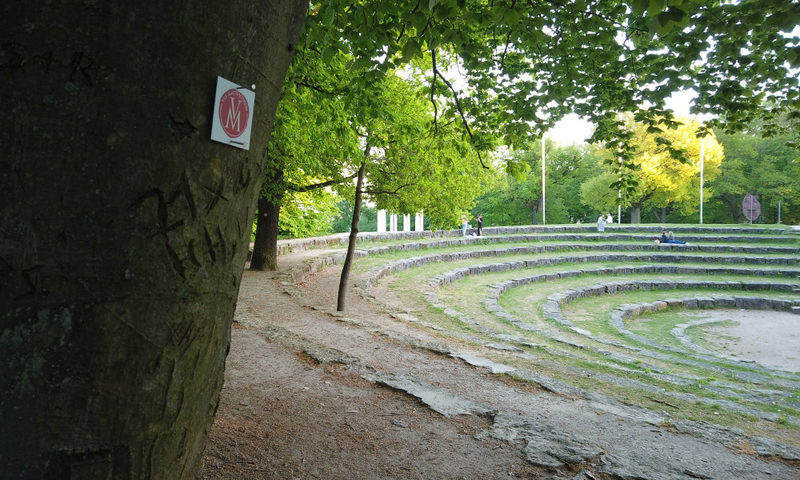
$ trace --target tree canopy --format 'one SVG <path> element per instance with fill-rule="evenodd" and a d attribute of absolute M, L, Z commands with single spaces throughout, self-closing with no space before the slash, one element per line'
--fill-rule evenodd
<path fill-rule="evenodd" d="M 366 88 L 387 72 L 427 53 L 433 59 L 427 75 L 431 100 L 448 99 L 446 105 L 435 113 L 459 117 L 466 136 L 480 153 L 493 149 L 495 137 L 511 147 L 523 146 L 530 136 L 543 133 L 568 112 L 574 112 L 598 124 L 592 141 L 603 141 L 622 155 L 625 166 L 622 188 L 633 192 L 633 152 L 618 113 L 638 111 L 636 120 L 651 125 L 672 121 L 672 112 L 665 109 L 665 99 L 678 90 L 694 89 L 698 95 L 692 112 L 716 115 L 710 125 L 739 130 L 757 118 L 764 120 L 764 133 L 773 133 L 782 127 L 774 120 L 783 114 L 796 124 L 800 113 L 800 84 L 794 71 L 800 67 L 800 48 L 795 27 L 800 19 L 800 5 L 790 0 L 755 0 L 743 2 L 702 2 L 694 0 L 574 1 L 555 2 L 459 0 L 365 1 L 334 0 L 312 4 L 307 26 L 313 30 L 308 40 L 320 46 L 322 58 L 331 58 L 342 51 L 352 54 L 351 67 L 360 71 L 357 84 Z M 453 61 L 462 72 L 463 84 L 456 83 L 439 65 L 443 58 Z"/>

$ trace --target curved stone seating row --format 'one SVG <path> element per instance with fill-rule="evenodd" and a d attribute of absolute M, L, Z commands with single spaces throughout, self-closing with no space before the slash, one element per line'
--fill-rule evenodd
<path fill-rule="evenodd" d="M 607 226 L 606 234 L 597 234 L 595 226 L 581 225 L 562 225 L 560 226 L 535 226 L 491 227 L 485 228 L 483 237 L 461 237 L 461 230 L 410 232 L 365 232 L 359 234 L 359 241 L 398 241 L 403 243 L 389 248 L 396 250 L 445 247 L 457 244 L 488 243 L 501 243 L 566 240 L 579 241 L 608 241 L 619 240 L 648 241 L 658 236 L 664 227 L 656 226 L 626 225 Z M 688 227 L 671 227 L 682 238 L 687 239 L 687 234 L 725 234 L 724 236 L 712 237 L 688 236 L 689 241 L 722 243 L 729 242 L 771 242 L 779 243 L 800 241 L 800 234 L 789 231 L 761 228 L 686 226 Z M 278 255 L 284 255 L 288 253 L 323 248 L 340 248 L 348 243 L 349 234 L 342 233 L 318 237 L 299 239 L 286 239 L 278 241 Z M 451 240 L 424 242 L 418 240 L 452 238 Z M 405 240 L 417 240 L 406 244 Z"/>
<path fill-rule="evenodd" d="M 632 282 L 613 282 L 574 289 L 548 296 L 542 307 L 544 317 L 557 323 L 578 334 L 586 336 L 600 343 L 619 347 L 628 348 L 641 353 L 641 349 L 623 344 L 614 340 L 596 336 L 566 319 L 561 311 L 561 304 L 583 297 L 643 289 L 649 290 L 660 289 L 705 288 L 738 289 L 753 291 L 773 290 L 787 292 L 795 292 L 798 287 L 798 283 L 752 282 L 705 282 L 670 280 L 648 281 L 641 280 Z M 647 274 L 668 272 L 673 273 L 674 268 L 670 266 L 644 265 L 566 271 L 525 277 L 493 284 L 484 300 L 484 307 L 494 315 L 518 325 L 527 325 L 525 329 L 531 331 L 531 324 L 525 324 L 504 310 L 499 304 L 499 297 L 510 288 L 560 278 L 568 278 L 580 275 L 600 275 Z M 788 301 L 775 301 L 749 297 L 729 297 L 736 298 L 743 308 L 755 309 L 759 306 L 780 306 L 781 310 L 797 312 L 795 308 L 800 304 L 800 300 Z M 646 345 L 678 353 L 688 353 L 652 342 L 631 332 L 622 332 Z M 701 274 L 709 270 L 702 267 L 680 267 L 681 273 Z M 728 269 L 714 268 L 716 274 L 741 274 L 742 269 Z M 574 346 L 578 345 L 550 332 L 546 334 L 551 339 Z M 427 298 L 432 304 L 443 307 L 438 301 L 435 292 L 428 292 Z M 667 356 L 652 353 L 648 355 L 663 360 L 668 360 Z M 544 329 L 534 327 L 537 333 L 545 334 Z M 686 308 L 694 308 L 696 302 L 686 304 Z M 442 284 L 434 280 L 431 285 Z M 778 310 L 778 308 L 763 308 L 769 310 Z M 703 361 L 713 361 L 710 357 Z M 454 278 L 447 274 L 446 278 Z M 458 313 L 451 310 L 451 314 Z"/>
<path fill-rule="evenodd" d="M 458 261 L 490 256 L 529 253 L 533 254 L 560 251 L 620 251 L 639 252 L 643 250 L 658 251 L 652 248 L 647 249 L 634 245 L 583 246 L 547 245 L 538 245 L 533 248 L 527 247 L 435 254 L 392 262 L 373 269 L 370 273 L 370 285 L 384 275 L 433 262 Z M 591 255 L 560 258 L 562 262 L 615 261 L 631 261 L 713 263 L 760 265 L 793 266 L 798 264 L 798 258 L 765 257 L 755 258 L 733 256 L 712 258 L 689 254 L 681 247 L 681 254 L 656 253 Z M 755 388 L 752 394 L 743 395 L 738 384 L 725 385 L 715 381 L 712 387 L 724 399 L 709 399 L 678 392 L 666 392 L 659 387 L 640 382 L 639 388 L 666 394 L 673 397 L 719 405 L 734 411 L 750 414 L 773 421 L 779 421 L 779 415 L 749 406 L 738 404 L 733 400 L 744 396 L 748 401 L 766 404 L 775 397 L 772 392 L 764 393 Z M 782 268 L 763 268 L 753 269 L 725 267 L 691 267 L 660 265 L 652 268 L 662 267 L 686 274 L 713 274 L 772 275 L 791 276 L 800 273 L 798 269 Z M 467 273 L 479 273 L 559 263 L 559 259 L 545 259 L 525 261 L 505 262 L 491 267 L 481 266 L 466 267 L 447 281 L 451 281 Z M 411 250 L 436 246 L 461 246 L 481 243 L 472 238 L 426 243 L 422 246 L 378 247 L 364 254 L 373 254 L 399 250 Z M 683 374 L 673 374 L 661 371 L 654 367 L 652 377 L 679 385 L 695 382 L 699 379 Z M 630 364 L 639 360 L 635 357 L 595 349 L 601 354 L 612 360 Z M 524 345 L 526 341 L 524 336 L 515 340 L 512 336 L 486 328 L 489 334 L 501 341 L 499 345 L 491 348 L 502 348 L 502 341 L 518 341 Z M 629 387 L 636 382 L 623 374 L 607 380 Z M 742 374 L 742 382 L 767 380 L 755 373 Z M 732 252 L 737 247 L 721 246 L 721 251 Z M 672 356 L 662 354 L 658 358 L 672 362 Z M 572 346 L 582 350 L 587 346 L 572 342 Z M 798 420 L 791 416 L 788 422 L 796 424 Z M 703 362 L 690 364 L 706 368 Z M 441 284 L 442 280 L 432 281 L 431 284 Z M 564 278 L 561 271 L 555 278 Z M 788 382 L 794 388 L 798 388 L 796 383 Z M 748 282 L 752 285 L 766 282 Z M 521 330 L 528 330 L 524 323 Z M 642 353 L 645 349 L 640 349 L 636 352 Z M 601 269 L 606 274 L 609 269 Z M 793 287 L 788 285 L 783 291 Z"/>
<path fill-rule="evenodd" d="M 675 232 L 681 237 L 691 234 L 723 234 L 718 241 L 740 241 L 736 238 L 748 238 L 742 241 L 753 241 L 754 235 L 765 236 L 755 241 L 767 241 L 771 239 L 776 242 L 797 241 L 800 237 L 797 233 L 789 231 L 763 228 L 730 227 L 672 226 L 666 228 Z M 484 235 L 543 234 L 569 233 L 580 234 L 597 234 L 595 225 L 531 226 L 489 227 L 483 229 Z M 347 244 L 350 233 L 340 233 L 316 237 L 296 239 L 278 239 L 278 255 L 318 248 L 340 247 Z M 359 232 L 359 241 L 381 241 L 414 240 L 426 238 L 462 237 L 460 229 L 413 232 Z M 665 227 L 646 225 L 616 225 L 606 225 L 606 236 L 615 235 L 619 232 L 648 234 L 655 239 Z"/>
<path fill-rule="evenodd" d="M 526 268 L 569 261 L 575 263 L 605 261 L 611 262 L 624 261 L 636 261 L 658 263 L 677 263 L 681 262 L 762 265 L 798 265 L 800 259 L 792 257 L 765 257 L 717 256 L 713 257 L 672 253 L 643 253 L 639 254 L 613 254 L 542 258 L 525 261 L 496 264 L 487 268 L 497 271 L 516 268 Z M 388 275 L 430 263 L 462 261 L 485 257 L 549 253 L 567 250 L 601 250 L 597 248 L 566 247 L 558 245 L 542 245 L 538 246 L 514 247 L 491 250 L 476 250 L 433 254 L 408 258 L 392 262 L 373 268 L 365 280 L 365 287 L 370 288 L 375 282 Z M 626 247 L 626 245 L 613 245 L 610 247 Z M 611 248 L 608 250 L 635 250 Z"/>
<path fill-rule="evenodd" d="M 561 306 L 578 299 L 587 297 L 641 290 L 707 289 L 740 289 L 748 291 L 759 291 L 770 290 L 786 292 L 791 292 L 797 287 L 797 283 L 749 282 L 728 282 L 677 280 L 665 279 L 661 280 L 638 280 L 627 282 L 609 282 L 571 289 L 548 296 L 542 308 L 547 317 L 568 328 L 577 327 L 561 314 Z M 791 312 L 793 306 L 800 306 L 800 301 L 796 300 L 780 301 L 765 301 L 759 300 L 758 304 L 764 306 L 763 310 L 779 310 Z M 732 305 L 732 307 L 758 309 L 746 303 L 747 298 L 740 298 L 736 302 L 744 302 L 744 306 Z M 714 308 L 716 304 L 710 300 L 706 306 L 701 300 L 697 308 Z M 694 308 L 695 306 L 681 304 L 685 308 Z"/>
<path fill-rule="evenodd" d="M 721 268 L 691 267 L 668 265 L 643 265 L 574 270 L 543 274 L 519 278 L 491 285 L 491 289 L 484 300 L 485 309 L 490 312 L 528 331 L 543 335 L 552 340 L 575 347 L 585 347 L 557 335 L 520 321 L 504 311 L 498 302 L 500 295 L 511 288 L 531 283 L 573 277 L 580 275 L 609 275 L 661 273 L 751 275 L 758 274 L 763 275 L 776 274 L 790 276 L 796 276 L 800 271 L 796 270 L 757 270 L 733 268 Z M 795 290 L 800 284 L 794 283 L 752 282 L 681 282 L 667 279 L 666 283 L 672 288 L 692 288 L 712 285 L 717 288 L 740 288 L 748 290 L 776 290 L 788 292 Z M 429 286 L 437 287 L 464 277 L 468 274 L 483 273 L 490 271 L 504 271 L 515 266 L 520 268 L 537 265 L 537 261 L 503 263 L 501 264 L 472 266 L 454 270 L 434 277 L 429 282 Z M 621 347 L 628 347 L 613 340 L 594 336 L 564 319 L 557 301 L 553 298 L 549 299 L 554 302 L 548 308 L 553 311 L 551 317 L 577 333 L 588 336 L 601 343 Z M 458 312 L 440 303 L 435 289 L 424 294 L 431 305 L 443 309 L 446 314 L 461 321 L 472 323 Z M 633 289 L 616 282 L 616 287 L 602 289 L 593 285 L 589 291 L 597 295 L 611 290 L 620 291 Z M 580 292 L 573 290 L 571 294 L 564 297 L 570 300 L 583 296 Z M 569 256 L 558 259 L 543 259 L 545 264 L 551 264 L 550 260 L 560 260 L 569 261 Z M 651 353 L 650 356 L 669 361 L 668 356 Z M 650 290 L 661 282 L 649 282 Z M 606 356 L 613 356 L 608 351 L 596 351 Z M 621 361 L 632 362 L 632 358 L 620 358 Z M 645 282 L 640 281 L 638 285 L 641 289 Z M 547 318 L 548 307 L 543 307 Z"/>
<path fill-rule="evenodd" d="M 725 309 L 764 310 L 783 311 L 796 313 L 800 312 L 794 309 L 800 304 L 800 300 L 791 300 L 768 298 L 711 295 L 713 296 L 666 299 L 653 302 L 620 305 L 610 314 L 610 323 L 618 332 L 642 343 L 680 352 L 686 352 L 667 346 L 658 344 L 645 337 L 635 333 L 625 327 L 625 321 L 646 314 L 676 307 L 686 309 L 707 309 L 714 308 Z M 711 351 L 696 344 L 685 333 L 685 329 L 694 326 L 720 322 L 717 320 L 709 320 L 705 319 L 685 323 L 674 328 L 671 333 L 686 347 L 695 352 L 710 357 L 723 358 L 730 362 L 741 363 L 738 359 Z M 776 367 L 769 367 L 773 370 L 781 370 Z"/>
<path fill-rule="evenodd" d="M 605 267 L 590 269 L 567 270 L 517 278 L 491 285 L 488 296 L 484 299 L 484 306 L 487 311 L 503 316 L 503 310 L 499 303 L 499 297 L 509 289 L 527 284 L 586 275 L 614 275 L 663 273 L 667 274 L 716 275 L 781 276 L 791 277 L 800 276 L 800 269 L 754 269 L 723 267 L 703 267 L 672 265 L 628 265 L 616 267 Z M 436 288 L 466 277 L 466 276 L 490 272 L 498 272 L 521 268 L 531 268 L 542 265 L 550 265 L 575 261 L 574 257 L 553 258 L 464 267 L 435 276 L 429 282 L 429 286 L 435 289 L 424 293 L 430 304 L 449 311 L 448 315 L 459 318 L 459 313 L 442 305 L 438 300 Z M 800 284 L 782 284 L 781 289 L 785 291 L 798 291 Z M 613 261 L 633 260 L 630 256 L 616 256 Z M 596 256 L 594 260 L 610 261 L 608 257 Z M 755 289 L 758 282 L 748 282 Z M 571 324 L 570 328 L 578 328 Z"/>
<path fill-rule="evenodd" d="M 602 239 L 606 242 L 614 238 L 614 233 L 599 235 L 588 226 L 565 225 L 561 226 L 493 227 L 485 231 L 498 233 L 505 236 L 461 237 L 460 230 L 448 231 L 402 232 L 380 233 L 369 232 L 358 235 L 360 239 L 379 241 L 390 240 L 418 240 L 383 246 L 357 249 L 354 253 L 356 258 L 399 251 L 412 251 L 426 249 L 442 249 L 495 243 L 539 243 L 545 238 L 532 233 L 546 233 L 583 232 L 593 236 L 591 242 Z M 627 244 L 605 245 L 601 244 L 571 245 L 538 245 L 525 252 L 534 253 L 562 250 L 671 251 L 714 253 L 736 253 L 762 255 L 770 254 L 785 255 L 800 254 L 800 247 L 770 246 L 694 245 L 654 245 L 648 237 L 642 237 L 643 245 Z M 279 241 L 279 253 L 306 250 L 310 248 L 340 247 L 347 242 L 348 234 L 338 234 L 329 236 Z M 760 228 L 722 227 L 685 227 L 680 230 L 681 234 L 690 232 L 709 233 L 746 234 L 768 235 L 777 239 L 792 239 L 800 242 L 800 234 L 785 234 L 784 231 Z M 285 278 L 294 283 L 300 282 L 307 276 L 344 260 L 345 252 L 335 254 L 319 256 L 286 272 Z M 660 233 L 662 227 L 619 225 L 612 228 L 621 232 L 647 232 Z M 418 241 L 424 238 L 433 238 L 433 241 Z M 799 261 L 788 259 L 787 264 Z M 573 238 L 581 239 L 580 235 Z"/>
<path fill-rule="evenodd" d="M 740 386 L 716 382 L 706 388 L 723 397 L 765 404 L 774 403 L 777 397 L 782 404 L 794 408 L 800 407 L 788 399 L 793 398 L 790 392 L 800 387 L 800 381 L 792 375 L 782 379 L 775 379 L 773 370 L 733 359 L 729 363 L 743 365 L 749 369 L 762 371 L 763 375 L 752 372 L 739 372 L 707 363 L 720 360 L 716 356 L 691 360 L 678 358 L 655 351 L 628 345 L 592 335 L 577 328 L 576 331 L 600 343 L 628 349 L 637 354 L 669 362 L 675 362 L 731 375 L 746 383 L 762 384 L 770 382 L 788 390 L 784 392 L 778 392 L 771 390 L 764 392 L 751 385 L 747 387 L 748 393 L 741 393 Z M 498 305 L 494 314 L 508 321 L 524 331 L 534 333 L 554 341 L 577 349 L 591 351 L 611 360 L 624 364 L 641 363 L 639 358 L 632 357 L 568 340 L 555 332 L 547 331 L 526 323 L 503 311 Z M 702 401 L 720 405 L 737 412 L 749 414 L 772 421 L 778 421 L 780 417 L 772 413 L 745 406 L 726 400 L 710 400 L 676 392 L 670 392 L 656 388 L 656 392 L 685 400 Z M 641 364 L 653 378 L 676 385 L 684 385 L 696 383 L 699 379 L 670 373 L 651 365 Z M 757 307 L 765 305 L 780 305 L 771 300 L 752 297 L 724 297 L 719 298 L 727 299 L 732 298 L 742 306 Z M 620 385 L 653 391 L 654 387 L 646 383 L 606 375 L 603 379 Z M 515 338 L 507 335 L 495 335 L 507 341 L 523 344 L 530 341 L 523 337 Z M 690 306 L 702 304 L 709 297 L 692 298 L 683 299 Z M 792 417 L 788 420 L 794 424 L 800 424 L 800 419 Z M 785 310 L 789 301 L 780 307 Z M 451 310 L 450 315 L 459 315 Z M 492 302 L 487 298 L 486 303 Z"/>
<path fill-rule="evenodd" d="M 550 242 L 557 241 L 574 241 L 585 242 L 610 241 L 619 242 L 626 241 L 651 242 L 660 236 L 660 231 L 658 234 L 609 232 L 601 233 L 583 233 L 511 234 L 503 236 L 464 237 L 469 241 L 479 241 L 483 239 L 489 239 L 493 241 L 546 241 Z M 770 236 L 762 235 L 758 236 L 740 235 L 717 235 L 683 234 L 678 238 L 683 241 L 706 244 L 747 243 L 797 243 L 798 238 L 790 236 Z"/>
<path fill-rule="evenodd" d="M 670 244 L 664 244 L 654 245 L 650 238 L 641 238 L 642 244 L 598 244 L 584 240 L 585 236 L 571 236 L 567 238 L 554 236 L 509 235 L 502 236 L 463 237 L 448 239 L 442 239 L 426 242 L 404 243 L 361 249 L 371 255 L 379 255 L 399 251 L 408 251 L 495 244 L 536 243 L 542 246 L 556 247 L 563 249 L 602 249 L 627 251 L 640 250 L 677 250 L 694 252 L 717 253 L 734 253 L 795 255 L 800 254 L 800 247 L 772 246 L 752 246 L 701 244 L 684 245 Z M 606 237 L 601 239 L 607 242 L 614 238 Z M 586 244 L 575 244 L 583 240 Z M 541 245 L 546 241 L 553 243 Z"/>
<path fill-rule="evenodd" d="M 556 334 L 544 332 L 536 327 L 518 321 L 509 315 L 504 316 L 497 302 L 500 293 L 510 287 L 533 282 L 563 278 L 586 274 L 615 274 L 675 272 L 694 274 L 737 274 L 750 275 L 759 274 L 763 275 L 778 274 L 789 276 L 796 276 L 799 270 L 759 270 L 724 268 L 687 267 L 668 265 L 646 265 L 557 272 L 516 279 L 491 286 L 495 288 L 485 300 L 487 309 L 511 321 L 524 330 L 531 331 L 556 341 L 578 348 L 587 347 L 561 338 Z M 667 281 L 669 288 L 696 288 L 700 287 L 739 288 L 758 290 L 770 289 L 788 292 L 795 290 L 799 284 L 764 282 L 685 282 Z M 467 274 L 482 273 L 489 271 L 503 271 L 514 265 L 521 267 L 528 262 L 514 262 L 503 264 L 471 266 L 455 270 L 435 277 L 429 282 L 430 286 L 437 287 L 445 283 L 449 283 Z M 464 321 L 463 317 L 458 312 L 439 304 L 434 291 L 427 293 L 428 302 L 444 309 L 446 314 Z M 595 352 L 622 362 L 632 362 L 638 360 L 595 348 Z M 651 352 L 643 352 L 639 349 L 633 349 L 653 357 L 669 361 L 673 360 L 668 356 Z M 616 342 L 600 338 L 593 338 L 603 343 L 619 346 L 626 346 Z M 691 365 L 706 368 L 710 365 L 696 362 L 687 362 Z M 608 291 L 609 286 L 591 292 L 597 294 Z M 617 283 L 617 288 L 610 288 L 617 291 L 629 289 Z M 657 282 L 650 282 L 648 290 L 661 285 Z M 546 264 L 551 264 L 550 260 L 567 260 L 568 257 L 560 259 L 544 259 Z M 641 288 L 646 284 L 641 281 L 636 287 Z M 789 384 L 796 389 L 799 384 Z M 525 339 L 517 339 L 524 344 Z M 681 383 L 672 379 L 672 383 Z M 735 397 L 740 394 L 730 394 Z M 588 333 L 577 329 L 581 333 Z"/>
<path fill-rule="evenodd" d="M 476 265 L 455 269 L 433 277 L 429 283 L 433 286 L 442 285 L 454 282 L 471 275 L 520 269 L 526 269 L 549 265 L 576 263 L 605 262 L 621 262 L 640 261 L 659 262 L 663 260 L 668 265 L 631 265 L 619 267 L 612 267 L 559 271 L 511 280 L 510 287 L 514 287 L 547 280 L 553 280 L 587 274 L 609 275 L 662 273 L 667 274 L 726 275 L 775 276 L 795 277 L 800 275 L 800 269 L 776 268 L 765 269 L 761 268 L 747 268 L 684 266 L 679 264 L 669 265 L 675 260 L 671 258 L 649 258 L 626 254 L 618 255 L 597 255 L 577 257 L 554 257 L 543 259 L 533 259 L 523 261 Z"/>
<path fill-rule="evenodd" d="M 597 342 L 618 347 L 629 348 L 639 353 L 663 360 L 668 360 L 664 355 L 657 355 L 653 352 L 644 352 L 637 347 L 633 347 L 614 340 L 596 336 L 565 318 L 561 310 L 562 305 L 578 298 L 640 290 L 709 289 L 739 289 L 747 291 L 762 291 L 771 290 L 785 292 L 795 292 L 798 287 L 798 283 L 754 282 L 729 282 L 674 280 L 639 280 L 628 282 L 610 282 L 571 289 L 548 296 L 542 306 L 543 315 L 545 319 L 551 320 L 577 334 L 589 337 Z M 549 273 L 493 284 L 483 303 L 487 310 L 495 315 L 518 325 L 523 323 L 504 310 L 499 304 L 499 297 L 510 288 L 536 282 L 549 280 Z M 726 304 L 733 308 L 772 310 L 800 313 L 800 299 L 793 300 L 767 299 L 757 297 L 725 296 L 724 301 L 720 300 L 719 305 Z M 623 319 L 615 320 L 616 310 L 611 315 L 611 323 L 617 331 L 648 346 L 680 354 L 692 354 L 690 352 L 659 344 L 625 329 Z M 603 274 L 658 273 L 658 266 L 644 266 L 640 268 L 634 267 L 625 267 L 567 272 L 563 278 L 592 273 Z M 688 300 L 666 300 L 656 303 L 664 308 L 679 306 L 686 308 L 717 308 L 718 304 L 706 297 L 693 297 Z M 550 333 L 549 338 L 563 343 L 564 339 Z M 698 359 L 703 362 L 712 362 L 715 358 L 706 357 Z M 691 363 L 696 366 L 711 367 L 706 364 Z M 536 330 L 541 334 L 545 331 L 540 328 Z"/>
<path fill-rule="evenodd" d="M 605 227 L 606 231 L 633 231 L 650 233 L 658 235 L 664 230 L 669 230 L 681 235 L 688 233 L 717 233 L 749 235 L 754 235 L 797 236 L 797 232 L 787 230 L 756 227 L 742 227 L 736 226 L 714 227 L 694 225 L 666 225 L 620 224 L 607 224 Z M 483 228 L 483 232 L 489 235 L 502 235 L 520 233 L 544 233 L 567 232 L 582 232 L 589 233 L 596 232 L 596 224 L 583 224 L 579 225 L 563 225 L 541 226 L 530 225 L 524 226 L 511 226 L 489 227 Z M 451 230 L 460 235 L 460 230 Z"/>
<path fill-rule="evenodd" d="M 781 421 L 781 416 L 761 409 L 741 404 L 733 400 L 744 400 L 765 405 L 775 404 L 776 398 L 783 405 L 795 408 L 799 407 L 789 400 L 792 396 L 791 391 L 800 387 L 800 382 L 786 379 L 776 381 L 788 391 L 782 392 L 773 390 L 763 391 L 751 385 L 746 386 L 747 394 L 740 390 L 744 387 L 718 382 L 708 385 L 706 389 L 723 398 L 714 398 L 698 397 L 691 394 L 671 391 L 619 375 L 601 374 L 594 377 L 617 385 L 665 395 L 680 400 L 695 402 L 700 401 L 722 407 L 732 411 L 753 416 L 774 422 Z M 640 359 L 608 351 L 603 349 L 568 341 L 551 332 L 544 331 L 514 318 L 514 324 L 523 331 L 536 333 L 550 339 L 577 349 L 590 351 L 602 355 L 608 359 L 622 364 L 641 363 Z M 648 375 L 658 380 L 678 386 L 683 385 L 696 384 L 701 378 L 667 372 L 652 365 L 642 364 L 643 368 L 650 372 Z M 740 374 L 742 382 L 756 383 L 777 382 L 768 376 L 755 373 Z M 628 347 L 637 353 L 668 361 L 676 361 L 673 357 L 645 349 L 633 347 Z M 525 345 L 531 342 L 524 337 L 514 337 L 507 334 L 494 334 L 500 340 Z M 790 416 L 782 420 L 796 425 L 800 425 L 800 419 Z M 701 362 L 683 361 L 682 363 L 703 368 L 709 367 Z M 607 362 L 604 365 L 625 373 L 626 369 Z M 711 369 L 724 373 L 738 373 L 728 369 L 717 367 Z M 562 356 L 578 358 L 568 354 Z"/>

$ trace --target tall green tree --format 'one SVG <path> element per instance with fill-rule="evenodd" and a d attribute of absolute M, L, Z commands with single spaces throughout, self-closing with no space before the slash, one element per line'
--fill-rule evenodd
<path fill-rule="evenodd" d="M 276 117 L 276 127 L 269 145 L 265 170 L 265 179 L 259 196 L 257 226 L 250 269 L 256 270 L 277 269 L 277 240 L 281 225 L 297 234 L 319 232 L 321 227 L 309 229 L 309 220 L 317 217 L 306 215 L 310 195 L 319 200 L 328 195 L 323 189 L 332 187 L 347 190 L 353 175 L 347 172 L 355 170 L 360 154 L 360 139 L 353 125 L 354 107 L 358 105 L 357 97 L 368 92 L 355 92 L 348 88 L 349 82 L 356 73 L 350 70 L 350 61 L 346 55 L 337 55 L 324 62 L 316 48 L 301 39 L 301 46 L 286 77 Z M 282 205 L 295 215 L 281 220 Z M 330 214 L 332 203 L 328 201 L 320 203 Z M 302 207 L 298 197 L 304 197 L 306 201 Z"/>
<path fill-rule="evenodd" d="M 713 202 L 719 202 L 725 213 L 717 221 L 743 222 L 742 201 L 746 193 L 758 195 L 762 208 L 762 215 L 759 221 L 767 223 L 777 222 L 778 210 L 780 201 L 782 223 L 798 223 L 800 217 L 800 150 L 792 145 L 791 141 L 797 137 L 786 136 L 763 139 L 756 128 L 752 133 L 720 134 L 719 139 L 725 149 L 725 159 L 721 167 L 721 174 L 712 184 L 715 194 Z"/>
<path fill-rule="evenodd" d="M 147 1 L 123 3 L 31 0 L 4 4 L 0 22 L 0 146 L 0 352 L 0 475 L 4 478 L 47 479 L 194 479 L 219 398 L 235 305 L 268 143 L 280 90 L 308 5 L 302 1 L 268 2 L 257 1 L 204 2 L 200 5 Z M 217 75 L 256 91 L 249 151 L 210 141 Z"/>
<path fill-rule="evenodd" d="M 635 150 L 634 165 L 637 177 L 636 188 L 629 192 L 622 205 L 631 208 L 631 223 L 640 223 L 643 206 L 660 212 L 658 219 L 662 223 L 666 221 L 665 212 L 667 208 L 679 210 L 684 215 L 693 213 L 699 209 L 701 152 L 701 139 L 696 135 L 703 130 L 699 121 L 692 119 L 677 119 L 681 125 L 673 128 L 663 124 L 647 125 L 633 121 L 633 117 L 628 117 L 627 124 Z M 603 174 L 587 181 L 582 190 L 583 202 L 600 206 L 612 210 L 620 200 L 617 188 L 621 165 L 616 168 L 606 168 Z M 704 145 L 704 176 L 706 181 L 711 182 L 719 175 L 719 167 L 723 157 L 723 150 L 713 134 L 707 134 L 702 141 Z M 703 196 L 711 197 L 711 188 L 706 188 Z M 616 152 L 607 151 L 606 155 L 614 159 Z M 675 149 L 680 150 L 680 154 L 675 154 Z"/>
<path fill-rule="evenodd" d="M 583 221 L 591 218 L 595 211 L 592 207 L 588 207 L 580 201 L 581 185 L 603 168 L 597 148 L 586 145 L 582 146 L 556 147 L 548 142 L 546 149 L 546 223 L 565 223 Z M 483 213 L 486 224 L 509 225 L 539 223 L 541 219 L 541 147 L 535 143 L 529 149 L 513 152 L 516 163 L 526 166 L 524 175 L 513 176 L 508 174 L 498 179 L 493 189 L 480 198 L 473 214 Z"/>
<path fill-rule="evenodd" d="M 436 123 L 432 121 L 431 104 L 419 94 L 419 86 L 396 76 L 388 75 L 383 78 L 379 88 L 373 87 L 374 95 L 362 99 L 365 103 L 358 111 L 363 113 L 356 124 L 362 133 L 364 147 L 362 163 L 359 169 L 347 256 L 343 265 L 337 304 L 338 311 L 345 308 L 348 279 L 358 231 L 358 222 L 362 200 L 365 195 L 379 207 L 402 213 L 424 211 L 432 226 L 452 224 L 459 213 L 470 209 L 476 197 L 482 193 L 489 170 L 481 167 L 472 148 L 452 126 L 453 122 Z"/>
<path fill-rule="evenodd" d="M 702 141 L 704 179 L 710 185 L 719 174 L 724 154 L 723 149 L 712 132 L 701 139 L 696 136 L 701 127 L 699 120 L 680 118 L 681 125 L 676 128 L 667 128 L 663 126 L 651 127 L 636 123 L 629 124 L 634 133 L 633 141 L 637 147 L 635 162 L 639 179 L 639 185 L 635 193 L 629 196 L 632 213 L 632 223 L 640 222 L 642 208 L 646 206 L 662 212 L 659 221 L 666 222 L 664 211 L 669 208 L 679 211 L 683 215 L 691 214 L 699 210 L 701 151 Z M 668 141 L 674 147 L 685 152 L 682 159 L 676 158 L 663 145 Z M 710 198 L 714 192 L 707 184 L 704 189 L 704 198 Z"/>

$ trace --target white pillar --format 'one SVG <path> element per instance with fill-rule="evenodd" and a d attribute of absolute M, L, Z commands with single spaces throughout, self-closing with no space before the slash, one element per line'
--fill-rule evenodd
<path fill-rule="evenodd" d="M 386 232 L 386 210 L 378 210 L 377 213 L 377 232 L 382 233 L 382 232 Z"/>
<path fill-rule="evenodd" d="M 406 232 L 410 232 L 411 230 L 411 220 L 410 214 L 406 214 L 403 218 L 403 231 Z"/>
<path fill-rule="evenodd" d="M 415 214 L 415 231 L 420 232 L 424 230 L 424 221 L 423 214 L 422 212 Z"/>
<path fill-rule="evenodd" d="M 390 232 L 397 232 L 397 214 L 393 213 L 391 214 L 390 215 Z"/>

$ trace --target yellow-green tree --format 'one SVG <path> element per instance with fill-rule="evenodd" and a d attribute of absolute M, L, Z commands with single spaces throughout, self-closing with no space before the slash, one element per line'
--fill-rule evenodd
<path fill-rule="evenodd" d="M 702 123 L 695 119 L 677 119 L 683 124 L 670 129 L 663 125 L 649 126 L 635 121 L 630 117 L 624 121 L 631 135 L 631 144 L 635 146 L 633 165 L 638 185 L 621 199 L 617 198 L 617 187 L 613 185 L 619 178 L 619 171 L 613 171 L 614 161 L 604 161 L 606 170 L 583 184 L 581 190 L 581 202 L 602 210 L 614 210 L 617 202 L 622 201 L 624 207 L 631 207 L 631 223 L 640 223 L 642 208 L 652 208 L 660 222 L 665 222 L 667 210 L 678 209 L 684 216 L 699 210 L 701 153 L 701 139 L 696 135 Z M 708 200 L 712 193 L 709 183 L 719 176 L 721 163 L 724 155 L 722 146 L 718 143 L 712 132 L 702 139 L 704 154 L 704 199 Z M 682 152 L 685 158 L 679 160 L 676 150 Z M 607 152 L 610 157 L 614 156 L 613 152 Z"/>
<path fill-rule="evenodd" d="M 683 118 L 681 127 L 670 129 L 662 126 L 650 127 L 632 121 L 628 123 L 634 134 L 633 142 L 638 147 L 634 161 L 638 171 L 639 186 L 635 194 L 630 197 L 632 212 L 632 222 L 639 223 L 642 207 L 650 207 L 656 210 L 659 221 L 666 221 L 665 215 L 668 209 L 677 209 L 685 215 L 699 211 L 701 155 L 701 147 L 703 152 L 704 199 L 709 199 L 713 191 L 706 185 L 720 174 L 720 167 L 724 154 L 723 149 L 712 133 L 701 139 L 696 135 L 702 124 L 696 119 Z M 687 161 L 681 161 L 675 158 L 665 146 L 668 140 L 674 148 L 684 150 Z"/>

